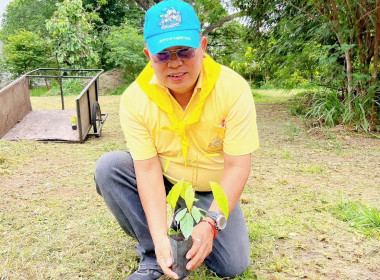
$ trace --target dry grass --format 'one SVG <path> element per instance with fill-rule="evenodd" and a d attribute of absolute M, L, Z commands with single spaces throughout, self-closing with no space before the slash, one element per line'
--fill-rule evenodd
<path fill-rule="evenodd" d="M 252 172 L 242 199 L 250 235 L 252 267 L 241 279 L 380 279 L 380 240 L 378 228 L 368 235 L 338 218 L 333 211 L 341 199 L 349 199 L 376 209 L 380 208 L 380 180 L 379 176 L 380 140 L 348 133 L 322 130 L 315 134 L 307 133 L 299 119 L 288 114 L 286 104 L 257 104 L 261 147 L 253 156 Z M 90 138 L 83 144 L 39 143 L 32 141 L 10 142 L 0 141 L 0 280 L 27 279 L 123 279 L 138 266 L 138 261 L 134 249 L 135 242 L 121 231 L 99 195 L 95 191 L 93 180 L 93 170 L 98 157 L 108 151 L 126 149 L 118 120 L 118 96 L 100 96 L 101 111 L 109 113 L 101 138 Z M 60 107 L 59 97 L 32 98 L 34 110 L 50 109 L 54 106 Z M 191 274 L 189 279 L 218 279 L 203 268 Z M 68 97 L 65 102 L 68 109 L 74 103 L 74 97 Z"/>

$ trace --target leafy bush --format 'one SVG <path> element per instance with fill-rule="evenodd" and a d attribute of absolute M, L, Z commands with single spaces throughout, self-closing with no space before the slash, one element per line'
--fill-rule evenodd
<path fill-rule="evenodd" d="M 53 51 L 57 53 L 59 62 L 64 64 L 63 67 L 78 68 L 96 67 L 99 61 L 98 53 L 95 50 L 95 38 L 93 29 L 93 25 L 91 22 L 93 15 L 84 11 L 81 0 L 65 0 L 64 2 L 58 5 L 58 9 L 50 19 L 46 21 L 46 28 L 48 32 L 51 46 Z"/>
<path fill-rule="evenodd" d="M 46 41 L 38 34 L 29 31 L 21 30 L 13 35 L 9 36 L 6 43 L 3 47 L 3 55 L 2 60 L 3 68 L 9 72 L 16 75 L 24 74 L 25 73 L 36 68 L 44 67 L 48 66 L 47 50 Z"/>
<path fill-rule="evenodd" d="M 351 95 L 345 100 L 344 109 L 342 117 L 342 124 L 351 124 L 355 126 L 357 130 L 362 129 L 365 131 L 371 131 L 371 125 L 376 125 L 379 121 L 379 113 L 380 103 L 379 96 L 376 97 L 376 93 L 374 91 L 364 95 L 355 96 Z"/>
<path fill-rule="evenodd" d="M 135 79 L 145 66 L 148 61 L 143 51 L 144 46 L 144 42 L 143 37 L 136 29 L 128 25 L 124 25 L 120 27 L 113 27 L 111 31 L 105 41 L 106 47 L 108 50 L 106 54 L 105 53 L 106 62 L 114 67 L 121 68 L 126 70 L 127 78 L 129 82 Z"/>
<path fill-rule="evenodd" d="M 329 91 L 325 93 L 317 92 L 312 96 L 312 102 L 311 106 L 306 113 L 306 117 L 314 118 L 322 121 L 328 126 L 334 126 L 340 122 L 343 111 L 342 104 L 339 99 L 337 91 Z"/>
<path fill-rule="evenodd" d="M 49 19 L 57 8 L 57 2 L 62 2 L 62 0 L 14 0 L 5 2 L 9 2 L 3 15 L 0 33 L 0 40 L 5 42 L 6 38 L 22 30 L 43 34 L 41 36 L 45 36 L 47 32 L 44 24 L 45 20 Z"/>
<path fill-rule="evenodd" d="M 59 82 L 55 79 L 49 79 L 48 83 L 51 83 L 49 89 L 46 88 L 46 86 L 41 86 L 42 82 L 43 81 L 39 81 L 39 86 L 34 86 L 30 91 L 30 95 L 35 97 L 46 96 L 60 96 L 61 93 L 60 88 Z M 77 79 L 62 79 L 62 85 L 63 91 L 65 96 L 69 96 L 73 95 L 75 96 L 80 94 L 84 88 L 85 84 L 83 80 Z M 32 79 L 32 81 L 35 80 L 43 80 L 41 79 Z"/>
<path fill-rule="evenodd" d="M 290 107 L 290 111 L 292 115 L 298 115 L 302 116 L 306 115 L 307 111 L 307 110 L 310 106 L 314 92 L 308 91 L 304 91 L 295 95 L 292 101 L 292 106 Z"/>
<path fill-rule="evenodd" d="M 369 91 L 367 94 L 357 95 L 352 94 L 348 95 L 344 99 L 337 91 L 331 90 L 327 90 L 325 91 L 318 91 L 314 93 L 310 92 L 304 92 L 299 94 L 295 97 L 295 101 L 291 109 L 291 113 L 295 115 L 302 115 L 309 118 L 315 119 L 328 126 L 332 127 L 338 124 L 345 124 L 355 126 L 356 130 L 371 131 L 379 123 L 379 115 L 380 101 L 375 90 Z"/>

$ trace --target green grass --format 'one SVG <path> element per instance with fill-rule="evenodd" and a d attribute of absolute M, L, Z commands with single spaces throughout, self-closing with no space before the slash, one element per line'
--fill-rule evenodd
<path fill-rule="evenodd" d="M 300 90 L 293 90 L 273 89 L 254 89 L 252 90 L 254 98 L 254 99 L 256 103 L 273 103 L 284 102 L 288 101 L 296 95 Z"/>
<path fill-rule="evenodd" d="M 105 93 L 102 94 L 107 95 L 121 95 L 129 85 L 130 84 L 126 84 L 122 85 L 114 89 L 107 90 Z"/>
<path fill-rule="evenodd" d="M 302 134 L 302 130 L 299 126 L 292 122 L 287 124 L 286 123 L 285 129 L 283 133 L 283 134 L 287 136 L 289 140 L 293 142 L 298 137 Z"/>
<path fill-rule="evenodd" d="M 364 205 L 359 201 L 352 201 L 348 199 L 344 199 L 339 201 L 333 209 L 333 213 L 340 219 L 348 223 L 350 227 L 354 228 L 362 232 L 368 236 L 373 237 L 380 239 L 380 212 L 378 209 Z"/>
<path fill-rule="evenodd" d="M 241 206 L 247 223 L 252 264 L 245 274 L 235 279 L 243 280 L 316 279 L 377 279 L 372 275 L 379 270 L 378 252 L 380 248 L 377 225 L 380 196 L 377 162 L 380 157 L 378 139 L 350 134 L 349 142 L 345 142 L 346 135 L 338 132 L 324 133 L 326 137 L 319 135 L 309 135 L 296 119 L 278 108 L 289 104 L 275 105 L 257 104 L 260 141 L 260 149 L 253 154 L 251 171 L 247 185 L 243 193 Z M 138 267 L 139 260 L 134 250 L 136 242 L 122 231 L 102 199 L 96 192 L 93 179 L 94 168 L 97 160 L 105 152 L 126 149 L 124 137 L 120 128 L 118 112 L 120 96 L 99 96 L 102 112 L 109 114 L 100 138 L 91 137 L 82 144 L 46 143 L 31 141 L 8 142 L 0 141 L 0 280 L 27 279 L 89 279 L 124 279 Z M 60 96 L 31 97 L 34 110 L 60 108 Z M 220 279 L 203 266 L 190 273 L 189 280 Z M 65 98 L 65 108 L 75 107 L 75 95 Z M 342 196 L 354 201 L 358 211 L 348 202 L 340 200 Z M 343 213 L 359 213 L 346 218 L 340 218 Z M 341 148 L 344 158 L 333 151 Z M 352 216 L 361 217 L 358 222 Z M 360 259 L 352 259 L 360 253 Z"/>
<path fill-rule="evenodd" d="M 320 174 L 326 172 L 326 168 L 322 166 L 314 164 L 303 164 L 299 169 L 300 172 L 311 174 Z"/>
<path fill-rule="evenodd" d="M 46 85 L 41 85 L 42 79 L 39 79 L 40 85 L 32 87 L 30 91 L 30 95 L 33 97 L 50 96 L 59 96 L 61 93 L 60 86 L 57 80 L 53 79 L 49 79 L 48 82 L 50 86 L 49 90 Z M 74 79 L 63 79 L 62 82 L 62 87 L 63 93 L 65 96 L 69 96 L 74 95 L 76 96 L 80 94 L 89 81 L 90 80 Z"/>

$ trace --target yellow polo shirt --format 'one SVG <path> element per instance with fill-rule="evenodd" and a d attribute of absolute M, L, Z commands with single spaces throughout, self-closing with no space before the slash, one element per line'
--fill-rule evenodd
<path fill-rule="evenodd" d="M 256 119 L 256 113 L 252 93 L 249 85 L 239 74 L 222 65 L 219 76 L 214 87 L 205 102 L 199 121 L 189 126 L 186 130 L 189 146 L 187 154 L 187 164 L 185 164 L 180 141 L 178 135 L 174 132 L 163 128 L 172 125 L 166 113 L 158 107 L 156 103 L 148 97 L 136 81 L 129 86 L 121 97 L 120 112 L 121 126 L 125 135 L 128 148 L 134 160 L 142 160 L 151 158 L 158 155 L 164 174 L 173 184 L 183 179 L 192 183 L 197 191 L 210 191 L 209 181 L 220 182 L 224 168 L 224 153 L 235 156 L 249 154 L 259 147 Z M 204 69 L 203 68 L 192 97 L 185 111 L 183 110 L 167 89 L 158 80 L 154 75 L 150 82 L 165 89 L 164 94 L 168 95 L 172 104 L 175 113 L 178 119 L 186 119 L 196 104 L 202 82 Z M 168 168 L 164 173 L 165 164 Z"/>

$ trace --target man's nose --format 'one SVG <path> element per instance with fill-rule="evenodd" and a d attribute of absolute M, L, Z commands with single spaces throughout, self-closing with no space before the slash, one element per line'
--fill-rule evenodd
<path fill-rule="evenodd" d="M 171 57 L 168 63 L 168 66 L 174 68 L 179 66 L 183 64 L 182 60 L 179 58 L 178 57 L 177 53 L 173 52 L 171 53 Z"/>

